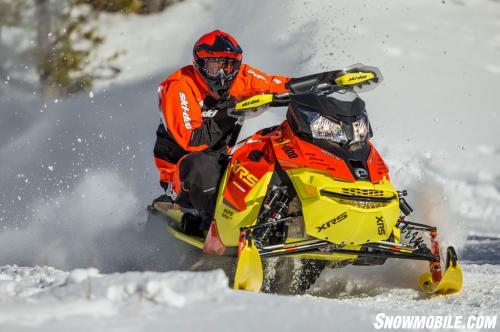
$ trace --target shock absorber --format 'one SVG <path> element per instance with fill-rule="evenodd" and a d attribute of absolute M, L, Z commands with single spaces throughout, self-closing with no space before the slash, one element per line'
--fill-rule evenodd
<path fill-rule="evenodd" d="M 266 217 L 263 219 L 267 222 L 271 221 L 278 220 L 286 216 L 288 209 L 289 198 L 286 187 L 272 186 L 270 193 L 266 197 L 264 201 L 263 206 L 265 213 L 262 215 Z"/>
<path fill-rule="evenodd" d="M 409 244 L 413 245 L 416 247 L 420 247 L 423 245 L 424 241 L 423 237 L 420 235 L 419 231 L 413 230 L 411 226 L 405 223 L 400 229 L 402 237 L 403 235 L 406 240 L 408 240 Z M 403 197 L 408 195 L 406 190 L 401 190 L 403 191 L 398 191 L 400 210 L 405 216 L 409 216 L 413 211 L 412 207 L 409 204 Z"/>
<path fill-rule="evenodd" d="M 434 282 L 438 282 L 441 280 L 442 276 L 441 266 L 440 259 L 439 243 L 437 238 L 438 234 L 436 230 L 430 232 L 431 238 L 431 249 L 433 256 L 433 260 L 430 264 L 430 272 L 432 276 L 432 278 Z"/>
<path fill-rule="evenodd" d="M 404 197 L 405 196 L 407 196 L 407 191 L 405 190 L 401 191 L 398 191 L 400 210 L 406 215 L 404 216 L 409 216 L 413 211 L 412 207 L 410 206 Z"/>
<path fill-rule="evenodd" d="M 264 201 L 263 206 L 264 210 L 259 219 L 261 223 L 272 222 L 285 218 L 288 212 L 289 198 L 286 187 L 273 186 Z M 286 229 L 287 225 L 283 222 L 278 224 L 272 225 L 262 228 L 262 230 L 256 232 L 257 241 L 261 242 L 270 242 L 274 243 L 282 240 L 286 234 Z"/>
<path fill-rule="evenodd" d="M 266 211 L 270 211 L 272 207 L 279 199 L 281 195 L 281 188 L 275 185 L 271 187 L 271 191 L 264 201 L 263 206 L 265 210 Z"/>
<path fill-rule="evenodd" d="M 271 211 L 268 220 L 271 221 L 278 220 L 283 218 L 287 216 L 288 210 L 289 198 L 287 194 L 283 193 L 279 200 L 275 202 L 274 207 Z"/>
<path fill-rule="evenodd" d="M 406 224 L 402 224 L 404 225 L 400 227 L 401 234 L 407 241 L 408 239 L 408 243 L 416 247 L 420 247 L 424 242 L 423 238 L 417 230 L 413 230 L 411 226 Z"/>
<path fill-rule="evenodd" d="M 275 202 L 270 211 L 268 215 L 268 221 L 274 221 L 282 219 L 286 217 L 288 213 L 288 208 L 290 200 L 285 188 L 283 188 L 280 195 L 279 199 Z M 271 227 L 273 229 L 275 238 L 279 239 L 279 241 L 283 241 L 286 235 L 288 226 L 286 223 L 282 223 Z"/>

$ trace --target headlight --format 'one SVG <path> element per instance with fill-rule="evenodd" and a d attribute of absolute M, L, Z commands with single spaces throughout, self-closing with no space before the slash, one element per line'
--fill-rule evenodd
<path fill-rule="evenodd" d="M 364 142 L 368 136 L 369 128 L 368 122 L 367 118 L 364 116 L 352 123 L 353 129 L 353 139 L 351 143 L 355 143 Z"/>
<path fill-rule="evenodd" d="M 311 131 L 313 138 L 328 139 L 340 144 L 344 144 L 348 141 L 345 133 L 341 125 L 334 122 L 318 114 L 310 124 Z"/>

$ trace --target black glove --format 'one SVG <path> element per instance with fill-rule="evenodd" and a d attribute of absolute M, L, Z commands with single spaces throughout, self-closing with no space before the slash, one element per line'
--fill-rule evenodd
<path fill-rule="evenodd" d="M 214 107 L 222 113 L 218 117 L 217 122 L 218 126 L 223 133 L 226 134 L 233 130 L 237 119 L 228 115 L 227 110 L 236 107 L 236 101 L 230 94 L 225 94 L 219 99 Z"/>
<path fill-rule="evenodd" d="M 227 113 L 227 109 L 235 106 L 236 102 L 231 96 L 227 95 L 218 100 L 208 98 L 205 103 L 202 109 L 202 112 L 217 110 L 217 114 L 213 117 L 203 119 L 202 127 L 194 129 L 190 141 L 190 146 L 198 146 L 203 144 L 208 145 L 208 147 L 216 150 L 220 148 L 222 143 L 225 145 L 224 137 L 231 133 L 235 126 L 237 119 L 228 115 Z"/>
<path fill-rule="evenodd" d="M 216 109 L 225 111 L 236 106 L 236 100 L 230 95 L 223 95 L 217 102 L 214 108 Z"/>

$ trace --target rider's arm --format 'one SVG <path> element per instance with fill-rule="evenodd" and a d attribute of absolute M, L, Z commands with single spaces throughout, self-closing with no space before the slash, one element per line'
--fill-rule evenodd
<path fill-rule="evenodd" d="M 235 125 L 236 119 L 228 116 L 225 108 L 217 111 L 223 113 L 219 114 L 216 122 L 214 118 L 204 118 L 203 121 L 202 126 L 193 130 L 190 141 L 190 146 L 202 146 L 213 147 L 217 144 L 223 139 L 233 130 Z"/>
<path fill-rule="evenodd" d="M 169 84 L 167 88 L 163 87 L 160 93 L 160 104 L 162 115 L 162 120 L 165 126 L 180 147 L 187 151 L 201 151 L 211 147 L 218 143 L 226 134 L 230 129 L 230 125 L 234 125 L 234 120 L 226 126 L 219 125 L 211 118 L 202 119 L 202 111 L 198 103 L 189 86 L 178 81 L 174 81 Z"/>
<path fill-rule="evenodd" d="M 305 92 L 308 91 L 313 87 L 323 83 L 332 83 L 337 76 L 340 71 L 330 71 L 296 78 L 292 78 L 285 84 L 286 88 L 295 93 Z"/>
<path fill-rule="evenodd" d="M 230 91 L 231 95 L 239 99 L 261 93 L 267 93 L 278 94 L 288 92 L 288 90 L 285 86 L 286 82 L 288 82 L 290 78 L 288 77 L 272 75 L 268 75 L 255 68 L 252 67 L 246 64 L 242 64 L 240 70 L 238 77 L 232 86 Z"/>

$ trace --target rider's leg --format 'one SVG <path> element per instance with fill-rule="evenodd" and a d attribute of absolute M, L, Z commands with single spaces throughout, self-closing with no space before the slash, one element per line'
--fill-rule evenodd
<path fill-rule="evenodd" d="M 217 195 L 217 191 L 221 175 L 220 153 L 208 152 L 193 152 L 183 157 L 178 163 L 176 171 L 174 175 L 173 184 L 174 190 L 178 195 L 176 201 L 179 205 L 190 208 L 196 209 L 201 218 L 199 221 L 203 229 L 208 227 L 213 217 Z"/>

